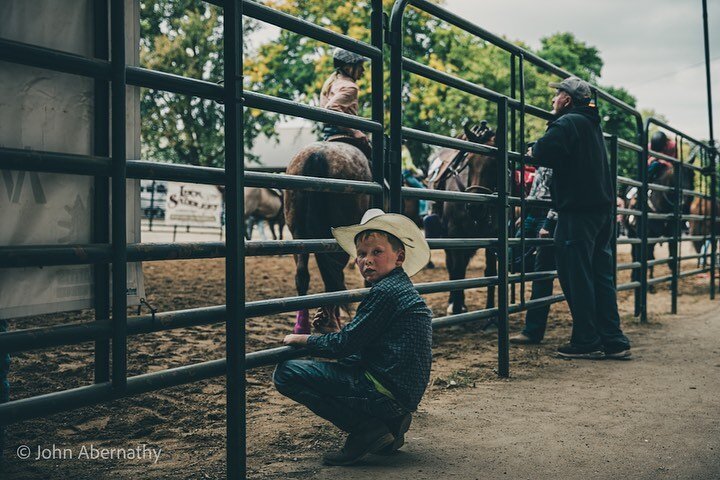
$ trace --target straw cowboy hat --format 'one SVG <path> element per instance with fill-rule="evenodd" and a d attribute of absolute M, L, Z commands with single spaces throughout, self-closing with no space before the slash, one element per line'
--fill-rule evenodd
<path fill-rule="evenodd" d="M 405 248 L 405 259 L 402 266 L 408 276 L 412 276 L 421 270 L 430 260 L 430 249 L 420 229 L 408 218 L 403 215 L 384 212 L 380 209 L 373 208 L 366 211 L 359 225 L 332 228 L 332 233 L 342 249 L 346 251 L 353 258 L 357 257 L 355 242 L 356 236 L 363 231 L 370 230 L 379 230 L 393 235 L 403 243 Z"/>

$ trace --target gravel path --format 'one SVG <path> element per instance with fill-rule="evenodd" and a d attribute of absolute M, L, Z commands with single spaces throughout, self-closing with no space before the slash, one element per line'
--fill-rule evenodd
<path fill-rule="evenodd" d="M 453 392 L 452 401 L 433 399 L 423 407 L 409 433 L 407 446 L 394 457 L 372 457 L 357 468 L 322 468 L 315 479 L 388 479 L 545 479 L 718 479 L 720 475 L 720 316 L 713 304 L 706 300 L 702 309 L 697 304 L 675 317 L 665 317 L 662 325 L 651 327 L 635 339 L 633 361 L 560 361 L 545 368 L 541 375 L 491 383 Z"/>

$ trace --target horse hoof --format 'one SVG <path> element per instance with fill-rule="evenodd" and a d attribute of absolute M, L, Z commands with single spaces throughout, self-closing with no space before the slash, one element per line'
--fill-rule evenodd
<path fill-rule="evenodd" d="M 467 305 L 463 305 L 459 312 L 454 312 L 454 304 L 451 302 L 448 306 L 446 311 L 447 315 L 453 315 L 455 314 L 466 313 L 468 310 L 466 306 Z"/>

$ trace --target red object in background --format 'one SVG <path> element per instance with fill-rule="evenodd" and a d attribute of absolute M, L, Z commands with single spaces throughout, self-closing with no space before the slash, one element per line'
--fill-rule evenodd
<path fill-rule="evenodd" d="M 520 191 L 521 185 L 524 189 L 525 196 L 529 195 L 536 173 L 536 168 L 533 166 L 526 165 L 524 171 L 524 177 L 522 183 L 520 178 L 521 174 L 521 170 L 517 169 L 514 173 L 514 190 L 513 194 L 518 195 Z"/>

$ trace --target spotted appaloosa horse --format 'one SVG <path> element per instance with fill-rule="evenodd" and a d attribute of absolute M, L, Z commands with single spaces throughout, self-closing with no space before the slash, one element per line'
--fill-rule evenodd
<path fill-rule="evenodd" d="M 495 237 L 498 230 L 494 206 L 489 203 L 443 202 L 442 218 L 446 238 L 480 238 Z M 457 173 L 450 172 L 441 184 L 443 190 L 479 193 L 491 193 L 497 190 L 497 161 L 495 157 L 472 153 L 461 153 L 456 150 L 446 149 L 438 154 L 455 157 L 461 154 L 464 158 L 454 168 Z M 468 264 L 478 249 L 476 248 L 446 250 L 446 265 L 450 280 L 465 279 Z M 483 122 L 482 127 L 474 130 L 466 126 L 465 133 L 461 138 L 472 142 L 494 146 L 495 133 Z M 464 290 L 450 292 L 447 314 L 457 314 L 466 311 Z M 493 276 L 497 274 L 497 256 L 493 249 L 485 248 L 486 261 L 485 276 Z M 494 308 L 494 287 L 488 287 L 487 308 Z"/>
<path fill-rule="evenodd" d="M 284 200 L 285 219 L 294 239 L 331 239 L 331 227 L 351 225 L 359 223 L 364 212 L 368 209 L 370 199 L 368 195 L 292 190 L 286 190 Z M 286 170 L 287 175 L 294 175 L 362 181 L 372 181 L 372 175 L 368 159 L 357 147 L 341 142 L 314 142 L 297 153 L 290 162 Z M 349 255 L 345 252 L 316 254 L 316 259 L 326 292 L 346 290 L 343 270 L 349 259 Z M 294 254 L 296 265 L 295 281 L 298 295 L 306 295 L 309 288 L 310 276 L 308 266 L 309 254 Z M 295 333 L 309 333 L 311 329 L 308 309 L 298 311 L 294 329 Z"/>

